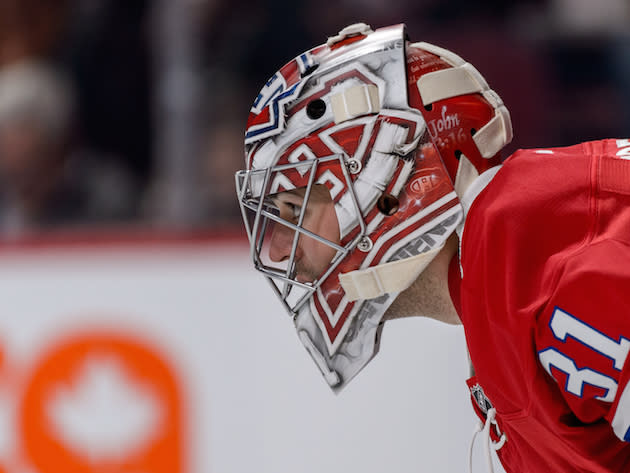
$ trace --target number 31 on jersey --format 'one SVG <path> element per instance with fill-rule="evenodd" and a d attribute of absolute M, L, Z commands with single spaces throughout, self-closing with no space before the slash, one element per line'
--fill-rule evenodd
<path fill-rule="evenodd" d="M 549 324 L 555 338 L 565 343 L 568 337 L 572 338 L 593 350 L 600 355 L 610 359 L 615 370 L 620 371 L 623 367 L 630 348 L 630 340 L 622 337 L 617 341 L 561 309 L 556 307 L 553 313 Z M 617 382 L 612 378 L 587 367 L 579 368 L 573 359 L 554 347 L 550 347 L 539 352 L 538 356 L 542 365 L 549 374 L 553 376 L 551 369 L 553 367 L 567 375 L 565 390 L 575 396 L 582 397 L 583 388 L 585 384 L 601 388 L 607 392 L 603 395 L 596 398 L 602 401 L 607 402 L 613 402 L 617 391 Z"/>
<path fill-rule="evenodd" d="M 555 338 L 564 343 L 570 337 L 592 350 L 598 356 L 602 356 L 609 359 L 615 371 L 621 372 L 623 368 L 630 349 L 630 340 L 622 336 L 616 340 L 601 332 L 574 316 L 556 306 L 549 322 L 549 326 Z M 579 367 L 573 359 L 556 347 L 549 347 L 538 352 L 539 360 L 546 371 L 553 377 L 552 367 L 566 374 L 565 391 L 582 399 L 584 386 L 586 384 L 602 389 L 605 393 L 595 398 L 604 402 L 613 403 L 617 394 L 618 384 L 616 380 L 609 376 L 588 367 Z M 621 395 L 611 424 L 616 435 L 622 440 L 630 441 L 630 383 L 628 383 Z"/>

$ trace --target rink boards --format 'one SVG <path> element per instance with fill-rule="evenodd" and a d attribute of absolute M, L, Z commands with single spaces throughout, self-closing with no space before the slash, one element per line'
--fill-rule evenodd
<path fill-rule="evenodd" d="M 400 473 L 463 471 L 467 468 L 467 450 L 474 424 L 466 387 L 467 365 L 463 329 L 420 319 L 394 320 L 386 325 L 378 357 L 338 396 L 332 394 L 295 334 L 291 323 L 265 281 L 250 268 L 247 245 L 240 238 L 204 239 L 158 239 L 91 243 L 18 245 L 0 250 L 0 471 L 8 473 L 56 473 L 63 471 L 142 473 L 315 473 L 327 472 Z M 476 450 L 475 463 L 483 468 L 480 450 Z"/>

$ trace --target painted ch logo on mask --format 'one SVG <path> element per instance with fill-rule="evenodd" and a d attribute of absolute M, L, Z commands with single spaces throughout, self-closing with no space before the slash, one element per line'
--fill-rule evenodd
<path fill-rule="evenodd" d="M 133 473 L 141 471 L 148 473 L 184 473 L 182 410 L 180 387 L 173 370 L 160 354 L 146 345 L 130 338 L 114 334 L 89 333 L 68 339 L 54 346 L 37 361 L 29 375 L 15 384 L 23 386 L 23 393 L 8 396 L 18 405 L 16 425 L 8 427 L 18 434 L 21 458 L 3 458 L 4 465 L 0 466 L 0 473 L 9 473 L 33 466 L 39 473 L 77 472 L 86 473 Z M 3 378 L 3 391 L 9 390 L 15 381 L 13 374 Z"/>
<path fill-rule="evenodd" d="M 410 182 L 409 187 L 414 194 L 421 196 L 426 195 L 438 187 L 440 183 L 439 174 L 439 168 L 428 168 L 417 173 Z"/>

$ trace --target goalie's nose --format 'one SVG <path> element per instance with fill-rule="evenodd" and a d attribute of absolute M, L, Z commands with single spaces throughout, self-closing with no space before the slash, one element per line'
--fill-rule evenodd
<path fill-rule="evenodd" d="M 293 240 L 295 233 L 293 230 L 281 224 L 275 224 L 272 231 L 269 249 L 269 257 L 272 262 L 281 262 L 286 260 L 290 257 Z"/>

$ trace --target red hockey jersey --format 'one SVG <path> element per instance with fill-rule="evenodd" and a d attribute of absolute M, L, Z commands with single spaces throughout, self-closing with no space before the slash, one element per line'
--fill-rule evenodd
<path fill-rule="evenodd" d="M 478 399 L 481 388 L 496 410 L 498 427 L 508 436 L 505 444 L 497 453 L 507 473 L 592 472 L 630 472 L 630 362 L 626 361 L 630 347 L 630 140 L 604 140 L 563 148 L 516 151 L 472 203 L 467 214 L 461 241 L 459 288 L 454 288 L 476 377 L 468 382 Z"/>

